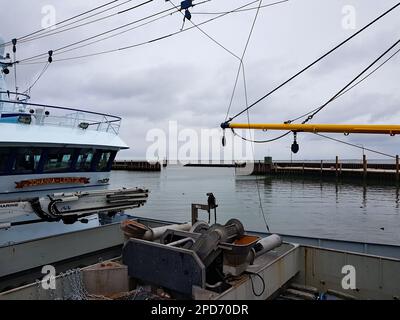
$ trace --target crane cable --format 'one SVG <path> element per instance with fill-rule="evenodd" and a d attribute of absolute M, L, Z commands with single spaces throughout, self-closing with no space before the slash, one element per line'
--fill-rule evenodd
<path fill-rule="evenodd" d="M 321 106 L 310 111 L 300 116 L 290 120 L 289 120 L 284 123 L 291 123 L 298 120 L 308 116 L 302 123 L 306 123 L 312 119 L 313 117 L 330 103 L 334 101 L 348 92 L 364 81 L 371 76 L 397 55 L 400 51 L 400 49 L 397 50 L 374 69 L 369 73 L 358 81 L 354 82 L 358 79 L 376 64 L 380 60 L 394 48 L 400 43 L 400 39 L 399 39 L 377 58 L 367 67 L 352 80 L 343 88 L 334 95 L 334 96 Z M 236 136 L 247 142 L 262 143 L 267 143 L 271 142 L 276 141 L 290 134 L 291 130 L 277 137 L 266 140 L 251 140 L 239 135 L 232 129 L 231 129 L 235 136 Z M 378 151 L 374 153 L 382 153 Z"/>
<path fill-rule="evenodd" d="M 381 63 L 374 69 L 365 76 L 351 86 L 336 97 L 335 100 L 342 96 L 351 90 L 358 85 L 366 80 L 381 68 L 388 62 L 396 56 L 400 51 L 400 49 L 398 49 L 391 55 Z M 297 117 L 290 120 L 287 120 L 286 123 L 291 123 L 295 121 L 299 120 L 311 114 L 319 109 L 319 107 L 314 109 L 310 111 Z"/>
<path fill-rule="evenodd" d="M 388 154 L 383 152 L 368 148 L 355 144 L 351 143 L 338 139 L 328 136 L 318 133 L 312 133 L 314 134 L 321 137 L 340 143 L 353 147 L 368 151 L 373 153 L 382 155 L 388 157 L 392 158 L 396 158 L 396 156 Z"/>
<path fill-rule="evenodd" d="M 241 115 L 269 96 L 306 71 L 345 44 L 381 19 L 400 6 L 400 2 L 392 7 L 370 22 L 355 33 L 318 58 L 285 81 L 254 102 L 249 106 L 244 109 L 229 119 L 228 122 L 229 122 Z"/>
<path fill-rule="evenodd" d="M 236 75 L 233 88 L 230 99 L 227 111 L 225 118 L 225 122 L 227 120 L 233 101 L 237 86 L 238 81 L 239 79 L 241 67 L 242 68 L 244 73 L 243 58 L 244 54 L 240 60 L 240 62 Z M 286 1 L 281 1 L 268 4 L 269 5 L 265 5 L 262 7 L 269 6 L 285 3 L 283 2 L 287 2 L 290 0 L 284 0 Z M 257 15 L 261 7 L 258 7 L 257 13 Z M 247 44 L 244 53 L 247 49 L 248 42 Z M 247 102 L 246 105 L 247 106 L 248 106 Z"/>
<path fill-rule="evenodd" d="M 44 67 L 41 72 L 40 72 L 38 76 L 33 82 L 23 93 L 28 93 L 26 94 L 30 95 L 31 90 L 43 75 L 47 70 L 50 64 L 50 62 L 46 62 L 45 66 Z"/>

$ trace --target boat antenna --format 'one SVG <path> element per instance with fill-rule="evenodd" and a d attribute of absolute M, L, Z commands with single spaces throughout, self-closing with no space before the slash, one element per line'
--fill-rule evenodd
<path fill-rule="evenodd" d="M 12 40 L 12 47 L 14 62 L 17 61 L 16 51 L 17 51 L 16 45 L 17 43 L 17 39 L 15 38 L 13 39 Z M 18 93 L 17 76 L 17 68 L 15 63 L 14 65 L 14 77 L 15 91 L 16 95 Z M 18 97 L 17 98 L 18 100 Z"/>

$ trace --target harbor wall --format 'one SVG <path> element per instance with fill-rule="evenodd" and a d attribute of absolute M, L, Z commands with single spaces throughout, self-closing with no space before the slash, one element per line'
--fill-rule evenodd
<path fill-rule="evenodd" d="M 113 165 L 112 166 L 112 170 L 116 170 L 135 171 L 161 171 L 161 164 L 158 162 L 152 163 L 145 161 L 139 161 L 123 160 L 121 161 L 114 161 Z"/>
<path fill-rule="evenodd" d="M 392 163 L 368 163 L 366 156 L 359 162 L 341 162 L 338 156 L 334 161 L 308 161 L 284 162 L 262 161 L 258 161 L 246 164 L 253 166 L 252 175 L 258 175 L 281 176 L 293 176 L 302 177 L 335 179 L 346 180 L 361 180 L 390 183 L 399 183 L 399 157 L 397 156 Z M 235 168 L 236 173 L 240 175 L 242 168 Z"/>

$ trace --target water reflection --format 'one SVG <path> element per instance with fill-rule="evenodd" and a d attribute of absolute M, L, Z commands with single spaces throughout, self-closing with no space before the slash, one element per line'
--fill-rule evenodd
<path fill-rule="evenodd" d="M 272 231 L 281 233 L 372 242 L 400 243 L 399 189 L 393 185 L 384 186 L 373 184 L 354 183 L 293 178 L 259 177 L 257 181 L 254 176 L 235 177 L 234 170 L 217 168 L 169 168 L 161 173 L 113 172 L 111 180 L 114 186 L 143 186 L 150 189 L 149 201 L 144 207 L 134 210 L 134 214 L 173 221 L 189 221 L 191 203 L 207 203 L 206 192 L 213 192 L 219 205 L 217 215 L 221 224 L 231 218 L 239 218 L 249 230 L 265 231 L 265 225 L 260 207 L 260 200 L 263 207 L 265 216 Z"/>

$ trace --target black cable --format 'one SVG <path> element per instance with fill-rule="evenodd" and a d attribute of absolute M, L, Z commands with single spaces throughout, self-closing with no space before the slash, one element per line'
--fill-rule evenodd
<path fill-rule="evenodd" d="M 133 48 L 152 43 L 157 42 L 190 30 L 196 27 L 191 25 L 191 27 L 158 37 L 150 40 L 135 44 L 115 49 L 106 50 L 89 54 L 72 57 L 65 58 L 56 60 L 53 60 L 53 62 L 71 60 L 83 58 L 106 54 L 125 50 Z M 218 16 L 209 19 L 197 24 L 197 27 L 208 23 L 223 17 L 231 13 L 232 12 L 222 14 Z M 235 9 L 239 10 L 252 4 L 254 1 L 243 5 Z M 17 62 L 18 63 L 22 62 L 22 60 Z M 208 2 L 209 0 L 202 2 Z M 24 63 L 27 64 L 29 63 Z"/>
<path fill-rule="evenodd" d="M 75 42 L 58 48 L 53 50 L 54 54 L 61 50 L 71 47 L 90 40 L 115 31 L 136 23 L 159 14 L 163 12 L 159 12 L 157 13 L 149 16 L 123 25 L 103 32 L 95 35 Z M 18 62 L 21 62 L 28 61 L 37 58 L 42 57 L 47 55 L 47 51 L 46 53 L 39 54 L 28 58 L 23 59 Z M 149 3 L 149 1 L 146 1 L 135 7 L 137 8 L 142 5 Z"/>
<path fill-rule="evenodd" d="M 247 83 L 246 81 L 245 70 L 244 66 L 243 61 L 245 55 L 256 23 L 262 3 L 263 0 L 259 1 L 258 9 L 256 12 L 246 43 L 240 60 L 239 69 L 240 71 L 240 66 L 242 66 L 243 79 L 244 91 L 246 107 L 248 104 Z M 267 231 L 270 232 L 270 230 L 265 214 L 262 203 L 261 195 L 259 186 L 258 182 L 258 178 L 256 175 L 256 184 L 260 210 L 266 227 Z M 251 145 L 253 157 L 254 160 L 255 158 L 255 152 L 254 147 L 255 146 Z M 247 112 L 247 118 L 249 126 L 250 126 L 250 118 L 248 110 Z"/>
<path fill-rule="evenodd" d="M 91 9 L 79 14 L 61 21 L 50 27 L 53 27 L 58 26 L 64 23 L 72 20 L 92 12 L 109 5 L 118 1 L 120 0 L 114 0 L 109 2 Z M 21 40 L 23 39 L 39 33 L 44 31 L 41 29 L 36 31 L 35 31 L 24 36 L 17 38 L 17 40 Z M 5 46 L 11 44 L 11 41 L 9 41 L 9 42 L 1 44 L 0 46 Z"/>
<path fill-rule="evenodd" d="M 24 92 L 25 93 L 31 94 L 30 93 L 31 90 L 34 86 L 39 80 L 47 70 L 50 64 L 48 61 L 36 79 Z"/>
<path fill-rule="evenodd" d="M 258 144 L 267 143 L 273 142 L 281 139 L 291 133 L 291 131 L 289 131 L 281 135 L 274 138 L 269 139 L 265 140 L 251 140 L 244 137 L 235 132 L 232 128 L 231 130 L 234 135 L 247 142 L 258 143 Z"/>
<path fill-rule="evenodd" d="M 14 66 L 14 78 L 15 90 L 16 94 L 18 92 L 17 77 L 17 68 L 15 64 Z M 16 51 L 14 51 L 14 62 L 16 59 Z"/>
<path fill-rule="evenodd" d="M 367 75 L 354 84 L 354 82 L 358 79 L 370 69 L 389 52 L 396 46 L 400 43 L 400 40 L 398 40 L 386 50 L 368 66 L 340 90 L 330 99 L 321 106 L 310 111 L 298 117 L 291 120 L 286 121 L 285 123 L 291 123 L 307 116 L 308 116 L 302 123 L 304 124 L 311 120 L 313 117 L 329 104 L 345 94 L 362 82 L 378 70 L 396 55 L 400 52 L 400 49 L 395 52 Z M 239 135 L 233 130 L 232 130 L 234 134 L 240 138 L 245 141 L 257 143 L 266 143 L 275 141 L 280 139 L 286 136 L 292 132 L 290 131 L 286 132 L 286 133 L 274 138 L 267 140 L 263 140 L 253 141 L 245 138 Z"/>
<path fill-rule="evenodd" d="M 115 8 L 123 5 L 127 3 L 132 1 L 133 0 L 128 0 L 124 2 L 107 9 L 104 10 L 91 15 L 72 22 L 56 29 L 56 31 L 51 30 L 47 30 L 41 34 L 37 35 L 38 36 L 26 38 L 21 41 L 23 43 L 36 40 L 39 39 L 58 34 L 84 26 L 100 21 L 113 17 L 123 12 L 124 11 L 121 11 L 104 16 L 84 23 L 67 28 L 66 27 L 73 25 L 77 23 L 98 15 L 111 10 Z M 129 10 L 131 8 L 129 8 L 125 10 Z M 135 5 L 134 7 L 130 7 L 132 8 L 136 7 Z"/>
<path fill-rule="evenodd" d="M 176 12 L 171 12 L 173 13 L 167 13 L 167 14 L 156 18 L 146 22 L 133 27 L 108 36 L 88 43 L 69 49 L 63 50 L 62 51 L 57 53 L 58 55 L 62 54 L 86 47 L 106 40 L 120 35 L 133 30 L 136 29 L 140 28 L 146 25 L 150 24 L 154 22 L 162 19 L 171 15 L 175 13 Z M 61 61 L 64 59 L 59 59 L 56 61 Z M 22 64 L 29 64 L 29 62 L 25 63 Z"/>
<path fill-rule="evenodd" d="M 80 48 L 86 46 L 86 45 L 79 46 L 68 50 L 63 50 L 75 46 L 79 44 L 99 37 L 126 27 L 148 19 L 167 12 L 171 12 L 173 9 L 166 9 L 142 18 L 136 20 L 115 28 L 106 31 L 87 38 L 53 50 L 53 52 L 58 53 L 63 53 L 72 51 Z M 20 60 L 19 63 L 22 62 L 36 60 L 41 58 L 48 53 L 43 53 L 31 57 Z M 102 39 L 105 40 L 113 37 L 136 28 L 132 28 L 116 34 Z M 207 0 L 197 4 L 198 5 L 212 0 Z M 91 44 L 96 43 L 103 40 L 90 42 Z M 148 3 L 150 1 L 145 1 L 141 5 Z M 157 18 L 152 21 L 158 20 Z M 140 5 L 135 6 L 139 7 Z"/>
<path fill-rule="evenodd" d="M 266 287 L 265 281 L 263 277 L 260 274 L 253 272 L 246 271 L 247 275 L 248 274 L 251 281 L 252 290 L 254 295 L 257 297 L 258 297 L 262 296 L 265 291 Z M 262 291 L 260 293 L 256 293 L 255 291 L 254 284 L 253 280 L 252 275 L 256 276 L 261 280 L 262 284 Z"/>
<path fill-rule="evenodd" d="M 202 15 L 216 15 L 224 13 L 224 12 L 192 12 L 192 15 L 197 15 L 195 14 Z M 290 1 L 288 0 L 281 0 L 283 1 L 272 2 L 274 3 L 266 4 L 261 6 L 260 9 L 272 6 L 286 2 Z M 255 7 L 253 8 L 249 8 L 236 11 L 234 12 L 237 13 L 244 12 L 246 11 L 257 10 L 258 8 L 259 7 Z M 224 11 L 226 12 L 228 11 Z"/>
<path fill-rule="evenodd" d="M 244 56 L 246 52 L 249 40 L 251 36 L 251 34 L 253 30 L 255 21 L 254 20 L 252 28 L 250 32 L 250 36 L 247 41 L 246 46 L 241 58 L 240 57 L 240 62 L 236 75 L 234 85 L 230 99 L 227 112 L 225 118 L 225 122 L 228 117 L 232 105 L 238 82 L 241 68 L 242 68 L 242 66 L 244 71 L 243 60 Z M 288 2 L 290 0 L 286 0 L 284 1 L 276 2 L 272 4 L 267 5 L 269 6 L 279 4 L 284 2 Z M 259 6 L 255 9 L 257 9 L 256 18 L 258 15 L 259 11 L 261 7 Z M 246 108 L 248 105 L 248 103 L 246 103 Z"/>
<path fill-rule="evenodd" d="M 276 87 L 272 90 L 244 109 L 229 119 L 228 122 L 229 122 L 241 115 L 245 112 L 250 109 L 263 100 L 278 90 L 297 77 L 306 71 L 332 53 L 345 44 L 358 35 L 381 19 L 399 6 L 400 6 L 400 2 L 370 22 L 358 31 L 334 47 L 304 68 Z"/>
<path fill-rule="evenodd" d="M 247 43 L 241 58 L 222 44 L 212 37 L 197 25 L 191 20 L 189 21 L 201 32 L 212 41 L 215 43 L 234 57 L 238 59 L 240 62 L 238 70 L 236 76 L 233 91 L 231 96 L 227 114 L 228 115 L 232 104 L 238 81 L 240 73 L 240 71 L 243 65 L 243 57 L 247 49 L 247 47 L 248 43 Z M 222 14 L 232 13 L 234 11 L 228 11 L 224 12 L 219 14 Z M 248 39 L 248 42 L 251 36 L 252 31 L 251 29 L 250 36 Z M 252 2 L 252 4 L 258 2 L 258 0 Z M 176 6 L 170 1 L 172 5 L 176 8 Z M 242 11 L 244 10 L 238 10 L 234 12 Z M 290 0 L 286 0 L 282 2 L 285 2 Z M 181 12 L 183 16 L 185 14 Z M 257 16 L 258 14 L 258 10 L 257 10 Z M 279 3 L 275 3 L 273 4 L 277 4 Z M 279 2 L 280 3 L 283 1 Z"/>
<path fill-rule="evenodd" d="M 347 145 L 364 150 L 377 154 L 378 154 L 392 158 L 396 158 L 396 156 L 384 153 L 383 152 L 368 148 L 351 143 L 338 139 L 334 138 L 318 133 L 316 133 L 314 132 L 315 135 L 337 142 Z"/>
<path fill-rule="evenodd" d="M 150 24 L 154 22 L 170 16 L 175 13 L 179 12 L 179 10 L 172 12 L 162 16 L 156 18 L 136 26 L 119 32 L 109 36 L 88 43 L 71 49 L 65 50 L 58 52 L 58 54 L 62 54 L 75 50 L 94 44 L 114 37 L 125 33 L 144 26 Z M 195 5 L 197 5 L 202 4 L 213 0 L 207 0 L 201 2 Z M 168 9 L 161 12 L 162 13 L 171 11 L 173 9 Z M 139 19 L 137 22 L 144 20 L 145 19 Z M 148 17 L 144 18 L 147 19 Z"/>
<path fill-rule="evenodd" d="M 333 101 L 342 93 L 348 88 L 358 79 L 377 63 L 380 60 L 389 52 L 396 46 L 400 43 L 400 39 L 399 39 L 376 59 L 352 80 L 330 99 L 326 102 L 310 115 L 302 122 L 304 124 L 308 122 L 317 114 L 324 109 L 327 105 Z"/>
<path fill-rule="evenodd" d="M 202 29 L 190 19 L 190 23 L 202 33 L 212 41 L 233 56 L 238 59 L 240 59 L 238 56 L 222 44 L 212 37 Z M 185 18 L 185 14 L 181 11 L 178 8 L 172 1 L 173 0 L 169 0 L 169 1 L 173 7 L 179 11 Z M 259 0 L 255 0 L 253 3 L 258 1 Z"/>
<path fill-rule="evenodd" d="M 399 48 L 397 51 L 393 53 L 390 57 L 385 60 L 379 65 L 364 77 L 344 91 L 335 98 L 335 100 L 342 96 L 364 81 L 367 79 L 382 67 L 400 52 Z M 290 123 L 296 121 L 305 117 L 311 114 L 319 109 L 320 107 L 313 109 L 306 113 L 293 119 L 286 121 L 286 123 Z"/>

